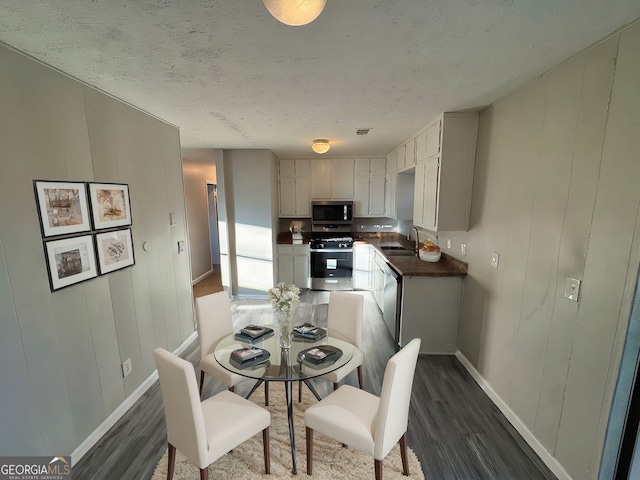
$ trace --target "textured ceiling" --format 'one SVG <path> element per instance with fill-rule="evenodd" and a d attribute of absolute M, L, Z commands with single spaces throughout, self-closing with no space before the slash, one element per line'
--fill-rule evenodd
<path fill-rule="evenodd" d="M 180 127 L 183 148 L 269 148 L 279 155 L 314 155 L 309 148 L 313 138 L 329 138 L 332 144 L 331 155 L 385 155 L 442 111 L 478 109 L 507 94 L 640 16 L 640 0 L 328 0 L 325 10 L 315 22 L 303 27 L 287 27 L 273 19 L 259 0 L 4 0 L 0 4 L 0 41 Z M 354 130 L 360 127 L 373 128 L 367 137 L 357 137 Z"/>

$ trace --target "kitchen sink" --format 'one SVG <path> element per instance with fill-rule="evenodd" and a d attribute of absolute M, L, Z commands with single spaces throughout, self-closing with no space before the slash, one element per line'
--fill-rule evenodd
<path fill-rule="evenodd" d="M 380 248 L 387 257 L 392 256 L 408 256 L 415 255 L 415 251 L 402 246 L 392 245 L 390 246 L 381 246 Z"/>
<path fill-rule="evenodd" d="M 388 250 L 384 251 L 384 252 L 387 257 L 404 256 L 415 256 L 415 252 L 411 250 L 403 249 L 405 250 L 398 249 L 400 250 Z"/>

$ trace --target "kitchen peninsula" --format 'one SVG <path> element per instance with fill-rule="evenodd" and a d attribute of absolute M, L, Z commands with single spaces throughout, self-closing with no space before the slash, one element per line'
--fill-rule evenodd
<path fill-rule="evenodd" d="M 426 262 L 411 254 L 416 242 L 406 240 L 405 236 L 395 233 L 379 233 L 357 232 L 352 234 L 355 249 L 354 284 L 356 289 L 371 290 L 385 318 L 389 331 L 399 345 L 403 345 L 412 338 L 419 336 L 422 340 L 421 353 L 440 354 L 454 354 L 457 349 L 457 336 L 463 285 L 467 272 L 467 264 L 444 253 L 438 262 Z M 279 234 L 277 240 L 279 246 L 291 244 L 291 236 L 288 232 Z M 394 288 L 390 295 L 396 302 L 390 302 L 389 291 Z"/>

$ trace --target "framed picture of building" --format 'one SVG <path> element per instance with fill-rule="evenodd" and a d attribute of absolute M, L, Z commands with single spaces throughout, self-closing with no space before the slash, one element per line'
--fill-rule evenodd
<path fill-rule="evenodd" d="M 44 242 L 51 289 L 53 291 L 96 277 L 97 273 L 96 263 L 93 239 L 93 235 L 85 235 Z"/>
<path fill-rule="evenodd" d="M 131 225 L 131 213 L 128 184 L 98 183 L 89 183 L 89 192 L 91 208 L 92 212 L 93 224 L 95 230 L 107 229 Z"/>
<path fill-rule="evenodd" d="M 91 230 L 90 218 L 87 199 L 86 182 L 56 182 L 35 180 L 34 185 L 37 206 L 43 237 L 49 237 L 83 232 Z"/>
<path fill-rule="evenodd" d="M 95 234 L 98 257 L 99 270 L 101 275 L 135 264 L 131 229 L 123 229 Z"/>

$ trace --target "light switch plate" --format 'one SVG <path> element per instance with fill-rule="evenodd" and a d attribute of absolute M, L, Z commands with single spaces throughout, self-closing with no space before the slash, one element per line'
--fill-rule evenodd
<path fill-rule="evenodd" d="M 491 265 L 492 267 L 497 269 L 499 265 L 499 259 L 500 255 L 498 253 L 494 252 L 492 252 L 491 261 Z"/>
<path fill-rule="evenodd" d="M 579 301 L 580 289 L 581 284 L 581 280 L 576 279 L 571 277 L 567 277 L 564 296 L 570 300 L 577 302 Z"/>
<path fill-rule="evenodd" d="M 466 243 L 462 243 L 461 246 L 461 254 L 462 256 L 466 256 L 467 252 L 467 245 Z"/>
<path fill-rule="evenodd" d="M 132 366 L 131 359 L 129 358 L 122 363 L 122 367 L 123 377 L 127 377 L 132 371 Z"/>

